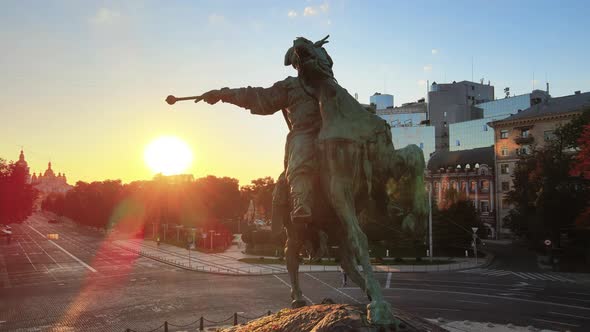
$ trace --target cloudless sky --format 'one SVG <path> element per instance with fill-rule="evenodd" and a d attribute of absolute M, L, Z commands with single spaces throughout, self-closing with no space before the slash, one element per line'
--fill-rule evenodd
<path fill-rule="evenodd" d="M 267 86 L 296 72 L 283 65 L 284 53 L 298 35 L 317 41 L 330 33 L 330 43 L 325 45 L 335 62 L 334 70 L 337 79 L 351 94 L 358 93 L 360 102 L 368 103 L 370 95 L 377 91 L 394 94 L 396 106 L 426 96 L 426 81 L 448 82 L 472 79 L 478 81 L 482 78 L 496 87 L 496 98 L 501 97 L 503 88 L 508 86 L 515 95 L 530 92 L 533 86 L 544 89 L 547 78 L 552 96 L 572 94 L 574 90 L 589 91 L 590 83 L 588 32 L 590 25 L 587 15 L 590 5 L 587 1 L 258 1 L 78 1 L 74 0 L 46 1 L 4 0 L 0 5 L 0 157 L 15 161 L 22 145 L 32 172 L 44 171 L 50 159 L 56 172 L 66 172 L 69 182 L 120 179 L 125 182 L 151 178 L 153 174 L 143 161 L 144 147 L 160 135 L 177 135 L 192 147 L 195 159 L 189 172 L 197 177 L 211 175 L 237 177 L 243 186 L 252 179 L 265 176 L 277 177 L 282 168 L 284 142 L 287 130 L 281 115 L 255 117 L 245 110 L 226 104 L 211 105 L 186 102 L 171 107 L 163 101 L 167 95 L 196 95 L 213 88 L 250 86 Z"/>

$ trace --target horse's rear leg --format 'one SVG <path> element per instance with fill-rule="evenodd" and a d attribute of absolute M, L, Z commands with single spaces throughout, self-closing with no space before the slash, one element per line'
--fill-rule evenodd
<path fill-rule="evenodd" d="M 299 283 L 299 253 L 303 244 L 301 240 L 301 234 L 295 229 L 296 225 L 292 225 L 287 230 L 288 238 L 286 243 L 285 252 L 288 273 L 291 281 L 291 288 L 292 308 L 297 308 L 305 306 L 307 304 L 303 297 L 303 295 Z"/>

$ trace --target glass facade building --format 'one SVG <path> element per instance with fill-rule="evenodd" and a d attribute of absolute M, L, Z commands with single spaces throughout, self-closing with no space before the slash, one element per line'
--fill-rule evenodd
<path fill-rule="evenodd" d="M 384 94 L 376 93 L 372 96 L 370 96 L 370 103 L 376 105 L 376 109 L 382 109 L 393 108 L 394 106 L 394 96 L 389 94 Z"/>
<path fill-rule="evenodd" d="M 529 108 L 531 105 L 531 94 L 525 94 L 478 104 L 475 106 L 482 109 L 484 118 L 475 120 L 454 123 L 449 126 L 449 151 L 455 151 L 464 150 L 490 146 L 494 145 L 494 130 L 486 124 L 489 122 L 503 119 L 522 110 Z"/>
<path fill-rule="evenodd" d="M 411 144 L 417 145 L 423 151 L 425 162 L 428 162 L 430 156 L 435 150 L 435 128 L 432 126 L 414 126 L 412 127 L 392 127 L 391 130 L 393 143 L 395 148 L 399 149 Z"/>

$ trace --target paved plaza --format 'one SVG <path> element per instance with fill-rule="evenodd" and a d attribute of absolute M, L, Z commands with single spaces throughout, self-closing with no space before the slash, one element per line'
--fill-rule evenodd
<path fill-rule="evenodd" d="M 14 234 L 10 244 L 0 243 L 0 331 L 124 331 L 127 327 L 139 331 L 148 331 L 167 321 L 179 326 L 197 321 L 203 315 L 210 326 L 239 312 L 239 321 L 289 307 L 289 279 L 282 266 L 271 267 L 274 272 L 259 275 L 243 273 L 233 275 L 193 271 L 161 260 L 145 257 L 121 245 L 132 245 L 134 241 L 122 243 L 120 239 L 72 224 L 49 224 L 44 216 L 36 214 L 24 223 L 13 227 Z M 554 278 L 525 279 L 514 273 L 485 273 L 484 268 L 475 268 L 473 273 L 442 271 L 397 273 L 393 270 L 376 274 L 387 299 L 394 307 L 422 317 L 450 321 L 473 321 L 536 327 L 554 330 L 587 331 L 590 327 L 590 284 L 587 278 L 556 273 Z M 338 302 L 367 304 L 368 300 L 361 290 L 353 285 L 342 287 L 340 272 L 305 270 L 300 275 L 303 291 L 309 303 L 319 303 L 327 296 Z M 231 251 L 205 257 L 201 252 L 192 262 L 202 261 L 202 266 L 217 266 L 221 268 L 245 270 L 244 263 L 235 260 L 239 254 Z M 169 331 L 195 331 L 198 324 L 185 328 L 171 327 Z M 135 243 L 142 252 L 150 249 L 150 242 Z M 47 234 L 58 234 L 58 238 L 48 239 Z M 494 270 L 504 270 L 499 264 Z"/>

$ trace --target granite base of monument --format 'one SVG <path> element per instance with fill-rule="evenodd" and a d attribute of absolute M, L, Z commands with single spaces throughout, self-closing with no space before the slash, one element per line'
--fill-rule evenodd
<path fill-rule="evenodd" d="M 366 307 L 361 305 L 337 304 L 322 304 L 293 309 L 284 309 L 276 313 L 244 324 L 221 330 L 220 332 L 296 332 L 304 331 L 319 332 L 387 332 L 446 331 L 440 327 L 418 317 L 413 317 L 407 313 L 395 312 L 395 316 L 399 323 L 386 326 L 373 326 L 367 320 Z"/>

